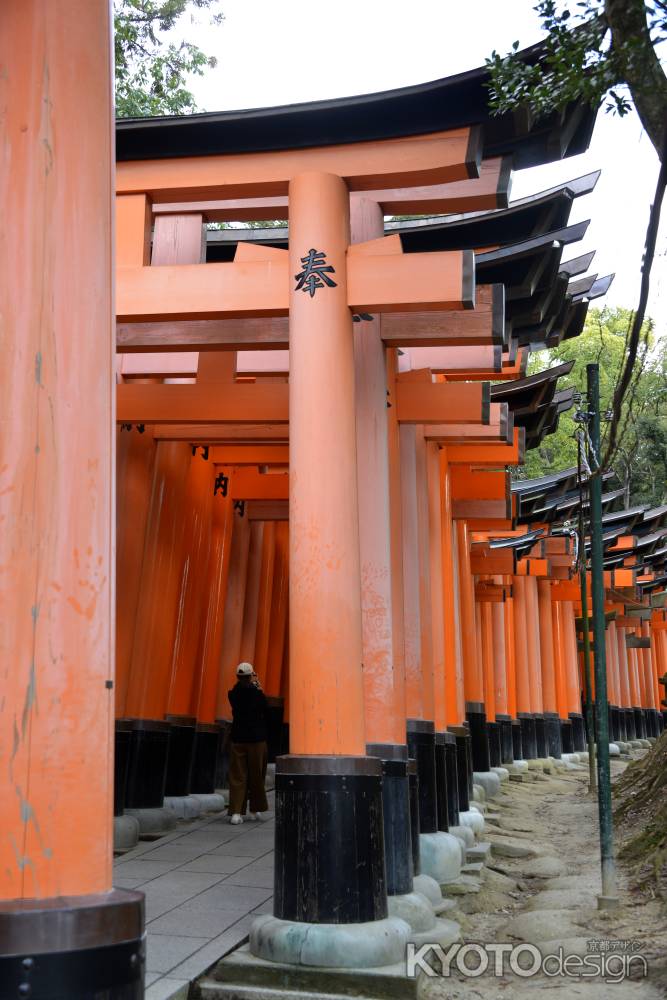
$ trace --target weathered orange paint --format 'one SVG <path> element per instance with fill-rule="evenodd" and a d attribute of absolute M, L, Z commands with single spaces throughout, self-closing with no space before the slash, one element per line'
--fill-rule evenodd
<path fill-rule="evenodd" d="M 526 599 L 526 579 L 521 577 L 513 577 L 514 635 L 516 682 L 516 711 L 520 713 L 528 713 L 532 712 L 531 699 L 530 670 L 526 621 L 527 610 Z"/>
<path fill-rule="evenodd" d="M 3 431 L 0 464 L 0 688 L 0 816 L 0 898 L 8 900 L 102 893 L 111 889 L 113 769 L 113 549 L 114 434 L 112 428 L 112 126 L 109 5 L 101 0 L 6 0 L 0 7 L 0 115 L 2 126 L 0 266 L 3 277 L 0 293 L 2 364 L 0 371 L 0 425 Z M 86 142 L 81 141 L 82 122 L 86 123 Z"/>
<path fill-rule="evenodd" d="M 233 517 L 230 561 L 224 610 L 224 626 L 220 659 L 220 683 L 217 696 L 216 718 L 231 719 L 231 707 L 228 700 L 228 692 L 233 686 L 236 680 L 235 671 L 239 662 L 245 598 L 250 539 L 250 522 L 246 516 L 241 517 L 237 512 Z"/>
<path fill-rule="evenodd" d="M 620 706 L 626 708 L 632 707 L 632 702 L 630 692 L 630 680 L 629 673 L 628 652 L 626 646 L 626 630 L 622 627 L 616 626 L 616 633 L 617 653 L 619 664 L 619 677 L 621 697 Z"/>
<path fill-rule="evenodd" d="M 484 702 L 484 689 L 482 669 L 477 653 L 474 590 L 474 582 L 470 569 L 470 541 L 468 527 L 466 521 L 457 521 L 456 526 L 459 573 L 459 607 L 461 627 L 461 641 L 464 676 L 465 702 Z"/>
<path fill-rule="evenodd" d="M 387 401 L 388 405 L 386 409 L 389 487 L 391 589 L 392 653 L 400 703 L 402 707 L 403 721 L 407 718 L 406 665 L 404 614 L 403 544 L 402 533 L 402 486 L 399 427 L 395 408 L 393 404 L 398 357 L 396 349 L 387 349 L 385 353 L 386 367 Z M 402 727 L 401 742 L 405 740 L 405 726 Z"/>
<path fill-rule="evenodd" d="M 271 619 L 272 598 L 274 579 L 275 545 L 276 522 L 264 522 L 258 600 L 258 608 L 254 656 L 254 662 L 255 670 L 263 687 L 266 683 L 266 679 Z"/>
<path fill-rule="evenodd" d="M 493 699 L 495 715 L 509 715 L 507 646 L 505 640 L 505 602 L 487 604 L 490 610 L 491 622 L 491 651 L 493 662 Z"/>
<path fill-rule="evenodd" d="M 553 592 L 552 595 L 551 605 L 554 673 L 558 716 L 562 719 L 568 719 L 567 690 L 565 672 L 565 658 L 564 639 L 562 633 L 561 603 L 553 599 Z"/>
<path fill-rule="evenodd" d="M 376 315 L 373 320 L 354 325 L 355 393 L 361 582 L 364 700 L 366 742 L 377 744 L 403 744 L 405 740 L 405 701 L 402 656 L 397 666 L 394 660 L 394 645 L 392 611 L 391 531 L 387 410 L 387 385 L 385 351 L 380 335 L 380 319 Z M 361 196 L 350 200 L 352 245 L 384 234 L 383 214 L 377 203 Z"/>
<path fill-rule="evenodd" d="M 423 591 L 420 541 L 416 428 L 404 425 L 400 429 L 401 495 L 403 558 L 405 681 L 406 710 L 408 718 L 433 721 L 432 709 L 432 671 L 425 685 L 422 657 L 423 653 L 422 645 L 425 629 L 423 618 L 424 608 L 422 602 Z"/>
<path fill-rule="evenodd" d="M 202 723 L 214 723 L 216 719 L 216 701 L 220 678 L 220 666 L 223 630 L 225 626 L 224 616 L 234 515 L 231 497 L 224 498 L 218 495 L 214 500 L 212 516 L 209 555 L 206 577 L 204 585 L 206 605 L 202 623 L 192 700 L 188 713 Z"/>
<path fill-rule="evenodd" d="M 505 651 L 507 698 L 507 712 L 514 720 L 517 712 L 516 677 L 516 660 L 514 618 L 515 613 L 513 596 L 508 596 L 503 604 L 504 615 Z"/>
<path fill-rule="evenodd" d="M 115 217 L 116 229 L 115 234 L 116 266 L 140 267 L 148 265 L 150 260 L 151 225 L 152 221 L 150 201 L 144 193 L 115 197 Z"/>
<path fill-rule="evenodd" d="M 526 579 L 525 599 L 526 603 L 526 627 L 528 646 L 529 675 L 531 698 L 531 712 L 540 714 L 544 711 L 543 704 L 542 682 L 540 648 L 540 627 L 537 588 L 537 580 L 529 575 Z"/>
<path fill-rule="evenodd" d="M 256 521 L 251 523 L 250 530 L 250 537 L 241 634 L 238 658 L 242 661 L 250 662 L 254 665 L 257 624 L 259 611 L 259 595 L 261 580 L 263 542 L 265 523 Z"/>
<path fill-rule="evenodd" d="M 461 383 L 403 382 L 399 381 L 396 385 L 395 396 L 398 413 L 398 419 L 401 423 L 422 424 L 459 424 L 463 421 L 481 425 L 486 423 L 483 404 L 484 383 Z"/>
<path fill-rule="evenodd" d="M 325 248 L 329 265 L 334 267 L 336 287 L 319 289 L 314 297 L 297 290 L 290 279 L 290 551 L 290 752 L 300 754 L 364 754 L 365 748 L 363 697 L 361 602 L 356 456 L 354 365 L 352 318 L 347 304 L 346 253 L 350 238 L 348 189 L 341 177 L 326 173 L 303 173 L 290 180 L 290 277 L 301 271 L 301 259 L 311 247 Z"/>
<path fill-rule="evenodd" d="M 191 460 L 190 447 L 183 443 L 158 442 L 157 446 L 151 495 L 147 520 L 140 587 L 138 597 L 132 654 L 125 709 L 127 715 L 134 718 L 163 719 L 166 712 L 176 631 L 182 566 L 182 543 L 186 519 L 184 507 L 186 481 Z"/>
<path fill-rule="evenodd" d="M 539 621 L 539 633 L 543 712 L 557 713 L 558 709 L 556 686 L 554 655 L 554 644 L 551 593 L 551 584 L 549 580 L 538 580 L 537 585 L 537 590 Z"/>
<path fill-rule="evenodd" d="M 481 646 L 481 652 L 484 688 L 484 702 L 487 721 L 494 722 L 496 714 L 495 697 L 495 667 L 494 634 L 492 611 L 492 606 L 489 602 L 483 601 L 477 604 L 479 615 Z M 504 653 L 502 646 L 500 652 Z"/>
<path fill-rule="evenodd" d="M 117 386 L 117 422 L 156 424 L 244 424 L 249 423 L 288 424 L 288 386 L 283 382 L 264 385 L 235 383 L 226 386 L 223 394 L 217 384 L 177 385 L 122 384 Z M 202 440 L 201 435 L 195 434 L 194 429 L 183 438 Z M 227 428 L 220 426 L 220 439 L 228 435 Z"/>
<path fill-rule="evenodd" d="M 456 579 L 454 528 L 452 518 L 452 504 L 450 474 L 447 449 L 441 448 L 439 454 L 440 493 L 441 513 L 441 538 L 442 542 L 441 561 L 442 594 L 443 608 L 445 709 L 447 726 L 457 726 L 462 724 L 465 719 L 465 705 L 464 684 L 460 648 L 460 635 L 457 608 L 458 597 Z"/>
<path fill-rule="evenodd" d="M 428 442 L 425 446 L 427 489 L 428 519 L 427 551 L 428 561 L 426 568 L 429 574 L 431 606 L 431 639 L 434 703 L 434 720 L 437 732 L 445 731 L 448 721 L 447 716 L 445 670 L 445 630 L 443 584 L 443 533 L 439 449 L 438 444 Z"/>
<path fill-rule="evenodd" d="M 653 665 L 653 650 L 649 647 L 639 651 L 642 655 L 646 698 L 645 707 L 652 708 L 657 708 L 660 700 L 656 700 L 656 677 Z M 650 622 L 642 622 L 641 629 L 641 634 L 643 638 L 651 638 Z"/>
<path fill-rule="evenodd" d="M 344 178 L 348 190 L 355 191 L 445 183 L 466 179 L 474 174 L 466 163 L 469 139 L 469 129 L 460 129 L 398 139 L 259 153 L 222 155 L 122 162 L 117 165 L 116 190 L 120 193 L 148 192 L 155 202 L 200 200 L 206 198 L 225 198 L 270 197 L 288 194 L 290 223 L 294 207 L 293 191 L 289 190 L 291 182 L 301 175 L 333 176 L 332 170 Z"/>
<path fill-rule="evenodd" d="M 124 717 L 126 710 L 126 698 L 133 644 L 147 521 L 156 448 L 151 427 L 147 427 L 143 433 L 119 431 L 117 436 L 116 517 L 116 648 L 115 707 L 116 717 Z"/>
<path fill-rule="evenodd" d="M 282 673 L 286 636 L 288 609 L 289 530 L 288 522 L 275 522 L 275 546 L 271 617 L 265 687 L 266 695 L 278 697 L 281 693 L 282 687 Z"/>
<path fill-rule="evenodd" d="M 204 460 L 199 452 L 191 457 L 187 476 L 183 509 L 183 524 L 179 568 L 179 590 L 167 710 L 169 715 L 188 715 L 193 697 L 193 686 L 206 603 L 205 583 L 207 578 L 212 519 L 213 493 L 214 468 L 210 462 Z"/>
<path fill-rule="evenodd" d="M 581 713 L 582 707 L 580 678 L 578 662 L 574 609 L 571 601 L 562 601 L 561 606 L 561 615 L 564 661 L 567 696 L 568 713 Z"/>

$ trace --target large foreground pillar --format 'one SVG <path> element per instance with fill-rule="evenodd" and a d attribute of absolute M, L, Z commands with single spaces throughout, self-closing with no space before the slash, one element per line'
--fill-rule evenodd
<path fill-rule="evenodd" d="M 3 166 L 0 176 L 1 332 L 3 364 L 0 373 L 0 421 L 3 451 L 0 475 L 0 600 L 3 622 L 0 632 L 0 816 L 0 993 L 3 997 L 136 998 L 143 996 L 143 896 L 111 888 L 114 730 L 113 579 L 113 447 L 112 184 L 111 24 L 106 0 L 7 0 L 0 7 L 0 110 L 3 126 Z"/>
<path fill-rule="evenodd" d="M 349 241 L 349 194 L 340 176 L 316 172 L 300 174 L 290 182 L 290 753 L 277 761 L 274 917 L 259 918 L 251 932 L 251 948 L 258 956 L 300 963 L 306 936 L 321 943 L 321 965 L 349 964 L 349 934 L 343 925 L 366 924 L 355 936 L 363 945 L 358 961 L 374 966 L 401 959 L 408 925 L 388 916 L 382 821 L 381 760 L 365 755 L 355 413 L 354 361 L 352 319 L 347 303 L 346 254 Z"/>

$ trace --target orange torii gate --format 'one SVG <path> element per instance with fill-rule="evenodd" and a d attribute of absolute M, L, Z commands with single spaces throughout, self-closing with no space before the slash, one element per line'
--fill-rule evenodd
<path fill-rule="evenodd" d="M 504 467 L 522 460 L 524 440 L 503 402 L 493 402 L 486 379 L 521 374 L 530 340 L 525 315 L 514 309 L 508 340 L 501 287 L 511 250 L 480 254 L 480 273 L 500 272 L 475 290 L 474 247 L 499 245 L 497 240 L 421 250 L 384 231 L 383 212 L 476 211 L 506 202 L 509 153 L 523 166 L 585 147 L 594 116 L 570 109 L 540 130 L 504 119 L 486 150 L 474 115 L 470 124 L 448 118 L 452 102 L 411 95 L 414 117 L 397 111 L 407 94 L 378 95 L 378 115 L 360 117 L 338 103 L 293 111 L 294 131 L 203 149 L 186 137 L 177 154 L 153 124 L 128 123 L 118 130 L 116 277 L 117 345 L 123 353 L 174 352 L 175 360 L 121 374 L 116 390 L 118 463 L 118 627 L 115 683 L 112 660 L 113 602 L 111 212 L 83 238 L 70 219 L 99 218 L 99 205 L 110 205 L 109 13 L 98 4 L 67 0 L 68 37 L 39 0 L 6 7 L 13 49 L 5 59 L 23 94 L 20 109 L 7 104 L 12 163 L 9 227 L 27 262 L 8 304 L 18 343 L 11 383 L 25 388 L 11 415 L 12 444 L 22 449 L 3 499 L 9 513 L 9 603 L 19 670 L 4 702 L 7 755 L 18 779 L 7 789 L 6 900 L 0 906 L 20 987 L 35 985 L 32 954 L 68 955 L 72 969 L 85 957 L 96 990 L 141 992 L 141 898 L 111 889 L 112 711 L 118 713 L 117 806 L 155 824 L 165 796 L 213 791 L 226 688 L 237 658 L 251 656 L 270 696 L 286 699 L 290 751 L 278 759 L 275 915 L 257 919 L 250 936 L 254 955 L 308 965 L 307 942 L 324 964 L 386 964 L 402 959 L 409 930 L 396 916 L 420 869 L 444 881 L 460 870 L 460 847 L 449 831 L 469 803 L 472 743 L 479 769 L 492 766 L 487 740 L 497 754 L 522 707 L 516 646 L 517 590 L 525 590 L 523 627 L 531 631 L 525 703 L 533 717 L 561 711 L 554 635 L 548 561 L 535 554 L 508 565 L 476 544 L 475 533 L 513 531 L 515 511 Z M 201 227 L 206 219 L 263 217 L 269 206 L 290 217 L 287 248 L 240 240 L 232 259 L 205 262 Z M 233 354 L 289 348 L 289 373 L 278 362 L 237 370 Z M 27 240 L 25 220 L 34 204 L 46 211 L 45 258 Z M 29 39 L 51 71 L 42 82 L 20 76 Z M 64 71 L 85 55 L 94 62 L 85 96 Z M 79 148 L 73 107 L 86 111 L 97 142 Z M 55 128 L 44 138 L 40 113 L 47 85 Z M 83 784 L 94 790 L 82 816 L 74 796 Z M 465 85 L 478 103 L 484 75 L 471 75 Z M 109 968 L 95 949 L 115 948 Z M 198 351 L 196 369 L 178 353 Z M 225 117 L 208 127 L 224 138 Z M 44 175 L 30 167 L 46 155 Z M 47 927 L 48 947 L 34 931 Z"/>

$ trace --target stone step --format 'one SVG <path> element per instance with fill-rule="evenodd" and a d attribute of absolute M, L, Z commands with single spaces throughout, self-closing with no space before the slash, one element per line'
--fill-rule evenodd
<path fill-rule="evenodd" d="M 461 867 L 461 874 L 476 876 L 480 876 L 484 867 L 484 863 L 480 861 L 467 863 Z"/>
<path fill-rule="evenodd" d="M 488 842 L 479 842 L 473 847 L 467 849 L 466 854 L 466 862 L 471 863 L 478 862 L 485 863 L 491 854 L 491 844 Z"/>
<path fill-rule="evenodd" d="M 444 896 L 454 896 L 465 895 L 471 893 L 479 893 L 481 886 L 481 879 L 476 876 L 461 874 L 458 878 L 450 882 L 445 883 L 441 883 L 441 890 Z"/>
<path fill-rule="evenodd" d="M 404 963 L 372 969 L 338 969 L 298 966 L 269 962 L 252 956 L 247 943 L 221 960 L 210 975 L 198 984 L 203 1000 L 293 1000 L 331 1000 L 335 997 L 354 997 L 358 1000 L 370 1000 L 375 997 L 381 1000 L 410 1000 L 417 997 L 417 979 L 407 979 Z"/>

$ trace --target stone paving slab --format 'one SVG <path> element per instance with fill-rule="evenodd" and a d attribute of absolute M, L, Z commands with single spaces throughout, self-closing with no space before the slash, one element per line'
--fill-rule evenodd
<path fill-rule="evenodd" d="M 146 898 L 147 957 L 146 962 L 146 1000 L 185 1000 L 191 982 L 247 939 L 249 928 L 255 915 L 272 911 L 274 821 L 272 812 L 267 821 L 231 826 L 226 815 L 207 816 L 190 823 L 183 822 L 159 840 L 139 843 L 136 848 L 118 857 L 114 863 L 114 886 L 142 890 Z"/>

